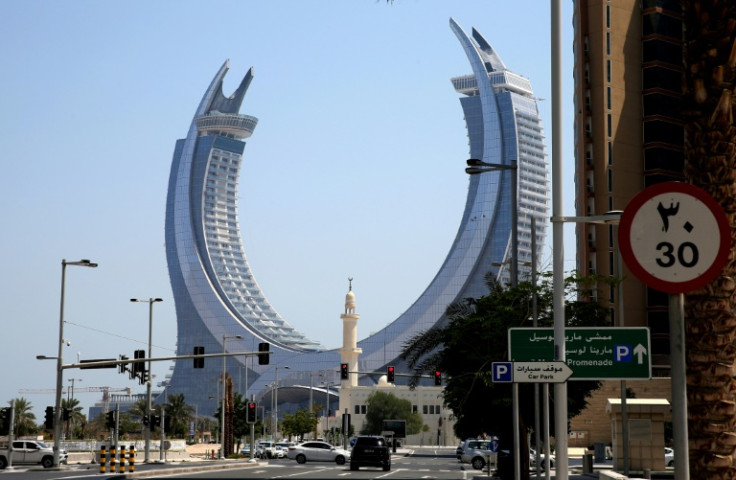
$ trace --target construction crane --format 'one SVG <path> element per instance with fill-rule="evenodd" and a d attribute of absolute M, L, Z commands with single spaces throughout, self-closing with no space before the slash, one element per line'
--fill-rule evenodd
<path fill-rule="evenodd" d="M 128 387 L 113 387 L 103 386 L 101 387 L 77 387 L 72 390 L 71 388 L 62 388 L 62 395 L 67 394 L 73 391 L 74 394 L 81 393 L 89 393 L 102 392 L 103 396 L 102 400 L 105 405 L 108 405 L 110 398 L 109 396 L 110 392 L 124 392 L 128 395 L 132 395 L 132 388 Z M 55 393 L 57 389 L 19 389 L 17 393 L 24 394 L 44 394 Z"/>

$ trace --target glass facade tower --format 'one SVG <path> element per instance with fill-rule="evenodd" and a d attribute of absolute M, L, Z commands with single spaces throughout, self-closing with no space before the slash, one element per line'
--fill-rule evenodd
<path fill-rule="evenodd" d="M 241 238 L 237 212 L 237 185 L 246 139 L 252 134 L 258 119 L 238 113 L 254 72 L 250 70 L 231 97 L 222 95 L 222 83 L 229 66 L 227 61 L 219 70 L 198 107 L 186 138 L 176 142 L 169 183 L 166 214 L 166 252 L 177 315 L 177 355 L 191 355 L 195 346 L 205 346 L 205 353 L 223 353 L 223 342 L 229 352 L 255 352 L 259 342 L 269 342 L 273 352 L 269 366 L 259 366 L 255 357 L 227 357 L 226 369 L 234 381 L 234 390 L 258 399 L 275 386 L 309 386 L 318 374 L 318 383 L 339 384 L 340 357 L 337 349 L 327 350 L 298 332 L 275 311 L 259 288 L 249 268 Z M 531 235 L 535 233 L 539 252 L 544 244 L 544 221 L 548 215 L 548 183 L 542 127 L 529 80 L 507 70 L 498 56 L 477 31 L 470 37 L 451 18 L 450 25 L 469 59 L 474 74 L 451 79 L 456 90 L 463 95 L 461 103 L 466 119 L 471 157 L 495 164 L 517 164 L 517 168 L 470 176 L 467 200 L 457 235 L 443 264 L 424 292 L 398 319 L 371 319 L 371 323 L 389 325 L 357 343 L 362 350 L 358 364 L 359 372 L 377 372 L 359 379 L 361 384 L 372 384 L 390 363 L 401 372 L 400 352 L 407 339 L 444 321 L 445 308 L 454 301 L 487 293 L 483 277 L 491 270 L 500 281 L 508 281 L 511 255 L 512 205 L 517 205 L 520 274 L 528 273 L 532 260 Z M 217 410 L 222 364 L 219 359 L 206 359 L 204 368 L 193 369 L 193 361 L 177 361 L 168 384 L 168 393 L 184 393 L 187 403 L 196 405 L 203 415 Z M 511 175 L 518 175 L 518 199 L 512 199 Z M 335 329 L 340 327 L 339 302 L 336 298 Z M 538 217 L 537 232 L 531 232 L 531 217 Z M 465 159 L 451 159 L 463 168 Z"/>

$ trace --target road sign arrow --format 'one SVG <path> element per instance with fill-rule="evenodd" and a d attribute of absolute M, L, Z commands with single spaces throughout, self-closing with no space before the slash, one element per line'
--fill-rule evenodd
<path fill-rule="evenodd" d="M 644 363 L 643 357 L 647 354 L 647 350 L 643 345 L 639 344 L 634 348 L 633 353 L 638 357 L 638 361 L 639 365 Z"/>
<path fill-rule="evenodd" d="M 554 361 L 550 362 L 513 362 L 513 381 L 517 383 L 560 383 L 564 382 L 572 375 L 573 371 L 563 362 L 559 361 Z"/>

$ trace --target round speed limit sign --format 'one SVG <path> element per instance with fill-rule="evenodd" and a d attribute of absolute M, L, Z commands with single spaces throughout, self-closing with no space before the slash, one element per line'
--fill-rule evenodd
<path fill-rule="evenodd" d="M 650 287 L 668 293 L 683 293 L 703 287 L 717 277 L 725 264 L 731 247 L 731 238 L 728 220 L 719 204 L 706 192 L 690 184 L 678 182 L 665 182 L 649 187 L 634 197 L 627 206 L 622 215 L 619 228 L 619 244 L 622 257 L 633 274 Z"/>

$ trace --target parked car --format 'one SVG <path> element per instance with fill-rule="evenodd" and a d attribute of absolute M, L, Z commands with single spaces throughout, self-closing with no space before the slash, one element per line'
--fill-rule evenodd
<path fill-rule="evenodd" d="M 476 470 L 482 470 L 485 466 L 487 462 L 487 459 L 491 453 L 490 448 L 490 440 L 481 440 L 469 439 L 464 442 L 465 444 L 460 459 L 461 463 L 470 463 Z"/>
<path fill-rule="evenodd" d="M 53 449 L 49 446 L 40 441 L 22 440 L 17 440 L 12 442 L 12 461 L 13 465 L 19 465 L 40 464 L 45 468 L 49 468 L 53 466 Z M 0 448 L 0 469 L 5 469 L 9 463 L 7 446 Z M 59 456 L 59 462 L 63 464 L 67 462 L 68 454 L 66 450 L 61 450 Z"/>
<path fill-rule="evenodd" d="M 350 470 L 357 470 L 362 466 L 371 466 L 380 467 L 385 471 L 389 471 L 391 466 L 391 451 L 385 439 L 381 436 L 359 436 L 356 441 L 351 453 L 350 462 Z"/>
<path fill-rule="evenodd" d="M 456 458 L 460 461 L 464 448 L 466 442 L 462 440 L 456 449 Z"/>
<path fill-rule="evenodd" d="M 288 447 L 287 458 L 296 460 L 298 464 L 303 464 L 307 462 L 321 461 L 334 462 L 341 466 L 350 460 L 350 452 L 341 448 L 333 446 L 328 443 L 319 441 L 308 441 L 300 444 Z"/>
<path fill-rule="evenodd" d="M 537 454 L 534 449 L 530 448 L 530 466 L 532 467 L 536 466 L 536 458 Z M 546 468 L 546 459 L 547 455 L 544 453 L 539 453 L 539 461 L 542 468 Z M 555 456 L 551 454 L 549 460 L 550 468 L 555 468 Z"/>
<path fill-rule="evenodd" d="M 285 458 L 287 455 L 288 449 L 290 446 L 294 446 L 297 444 L 294 442 L 276 442 L 273 447 L 273 458 Z"/>
<path fill-rule="evenodd" d="M 255 456 L 263 459 L 268 458 L 272 458 L 274 454 L 274 442 L 270 441 L 262 441 L 257 444 Z"/>
<path fill-rule="evenodd" d="M 239 455 L 250 456 L 250 450 L 251 452 L 250 444 L 244 444 L 239 453 L 241 454 Z"/>
<path fill-rule="evenodd" d="M 674 467 L 674 452 L 673 448 L 665 447 L 665 465 L 668 467 Z"/>

